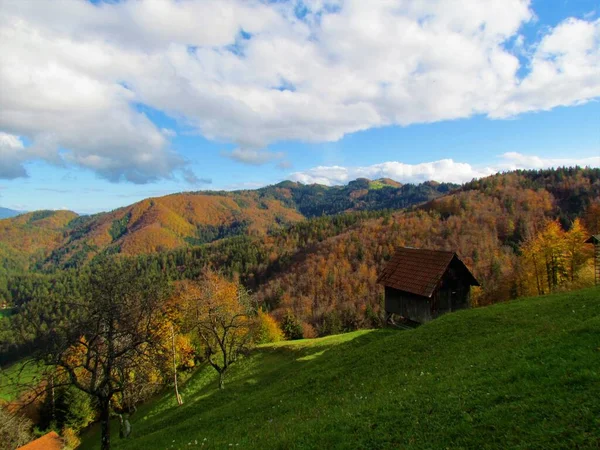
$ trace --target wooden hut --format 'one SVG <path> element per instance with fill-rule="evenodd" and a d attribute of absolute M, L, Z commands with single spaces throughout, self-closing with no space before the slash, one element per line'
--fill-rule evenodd
<path fill-rule="evenodd" d="M 386 266 L 377 281 L 385 287 L 385 310 L 388 319 L 393 313 L 399 315 L 406 319 L 421 323 L 429 321 L 445 313 L 460 309 L 464 309 L 470 307 L 470 286 L 479 286 L 478 282 L 455 252 L 430 250 L 410 248 L 399 248 L 396 253 Z"/>

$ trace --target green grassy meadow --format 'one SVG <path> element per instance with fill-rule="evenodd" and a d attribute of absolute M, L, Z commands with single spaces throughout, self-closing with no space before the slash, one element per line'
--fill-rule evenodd
<path fill-rule="evenodd" d="M 29 360 L 17 363 L 0 370 L 0 400 L 8 402 L 15 400 L 23 393 L 27 391 L 33 385 L 37 384 L 40 378 L 41 369 L 39 365 Z"/>
<path fill-rule="evenodd" d="M 260 449 L 307 449 L 478 448 L 501 449 L 598 448 L 600 444 L 600 289 L 593 288 L 574 292 L 527 299 L 449 314 L 411 331 L 389 330 L 361 331 L 319 339 L 280 343 L 262 346 L 232 368 L 224 391 L 217 391 L 216 373 L 209 367 L 200 368 L 183 387 L 184 406 L 178 408 L 171 392 L 140 408 L 132 418 L 133 430 L 131 439 L 119 440 L 117 423 L 113 428 L 113 446 L 119 449 L 249 448 Z M 99 448 L 99 434 L 93 430 L 85 436 L 81 449 Z"/>

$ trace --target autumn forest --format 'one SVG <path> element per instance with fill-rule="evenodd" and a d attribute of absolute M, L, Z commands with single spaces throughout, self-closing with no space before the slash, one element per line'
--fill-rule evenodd
<path fill-rule="evenodd" d="M 123 415 L 173 381 L 173 372 L 184 378 L 198 363 L 207 362 L 219 375 L 219 387 L 225 387 L 229 368 L 254 345 L 275 341 L 319 337 L 384 326 L 383 289 L 377 283 L 378 274 L 399 246 L 456 251 L 482 285 L 472 292 L 472 306 L 482 306 L 522 297 L 569 291 L 595 284 L 592 246 L 584 243 L 590 235 L 600 233 L 600 168 L 561 168 L 553 170 L 506 172 L 460 185 L 427 182 L 419 185 L 402 185 L 391 180 L 357 180 L 345 186 L 329 187 L 286 182 L 253 191 L 185 193 L 150 199 L 107 213 L 84 217 L 68 211 L 39 211 L 0 221 L 0 302 L 3 307 L 0 322 L 0 362 L 5 368 L 27 359 L 52 369 L 52 378 L 45 378 L 25 394 L 10 399 L 13 410 L 24 403 L 36 404 L 33 418 L 44 428 L 69 429 L 75 435 L 94 419 L 108 427 L 110 410 Z M 99 336 L 112 329 L 119 337 L 111 350 Z M 56 412 L 56 395 L 65 407 Z M 52 385 L 52 407 L 46 392 Z M 114 304 L 115 297 L 127 299 Z M 136 376 L 137 383 L 126 382 Z"/>

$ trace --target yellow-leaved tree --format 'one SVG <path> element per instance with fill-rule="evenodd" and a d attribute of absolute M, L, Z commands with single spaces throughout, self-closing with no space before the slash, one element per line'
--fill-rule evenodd
<path fill-rule="evenodd" d="M 581 223 L 579 219 L 575 219 L 569 231 L 565 233 L 565 251 L 567 262 L 567 266 L 569 281 L 573 282 L 576 279 L 578 271 L 584 266 L 586 262 L 591 256 L 589 249 L 585 242 L 588 236 L 588 233 Z"/>
<path fill-rule="evenodd" d="M 275 319 L 270 314 L 259 309 L 257 313 L 256 321 L 255 342 L 258 344 L 262 344 L 280 341 L 284 339 L 283 332 Z"/>
<path fill-rule="evenodd" d="M 223 390 L 225 377 L 230 366 L 238 360 L 240 356 L 248 351 L 252 344 L 255 319 L 255 309 L 252 304 L 251 297 L 246 289 L 238 283 L 228 280 L 213 270 L 206 269 L 203 273 L 199 282 L 188 286 L 188 299 L 186 303 L 186 313 L 188 326 L 198 336 L 204 351 L 204 355 L 209 363 L 219 373 L 219 388 Z"/>
<path fill-rule="evenodd" d="M 580 272 L 591 256 L 589 250 L 584 243 L 588 233 L 577 218 L 573 223 L 569 231 L 565 232 L 557 221 L 548 222 L 540 232 L 526 240 L 522 248 L 520 283 L 524 290 L 523 294 L 536 294 L 541 295 L 555 291 L 558 287 L 567 283 L 572 283 L 577 279 Z"/>

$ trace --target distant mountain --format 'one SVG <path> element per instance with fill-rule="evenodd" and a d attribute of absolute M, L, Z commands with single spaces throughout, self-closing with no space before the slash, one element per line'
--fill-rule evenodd
<path fill-rule="evenodd" d="M 61 268 L 81 267 L 97 254 L 145 255 L 137 259 L 138 265 L 169 273 L 171 279 L 195 279 L 208 264 L 230 276 L 237 276 L 279 321 L 290 311 L 310 334 L 325 335 L 347 330 L 376 327 L 381 317 L 382 293 L 376 277 L 398 246 L 452 250 L 457 251 L 484 288 L 473 291 L 473 303 L 479 305 L 539 292 L 544 278 L 534 278 L 530 269 L 532 261 L 526 250 L 528 242 L 535 242 L 551 221 L 558 220 L 559 228 L 568 231 L 578 217 L 590 231 L 600 222 L 600 168 L 562 168 L 554 170 L 507 172 L 467 183 L 460 187 L 429 182 L 418 185 L 394 185 L 387 180 L 358 179 L 344 186 L 305 185 L 288 181 L 256 190 L 229 192 L 202 192 L 177 194 L 144 200 L 108 213 L 86 216 L 64 211 L 40 211 L 0 221 L 0 296 L 26 302 L 37 288 L 36 281 L 54 283 Z M 593 266 L 582 268 L 575 283 L 593 282 Z"/>
<path fill-rule="evenodd" d="M 344 186 L 309 185 L 288 181 L 256 190 L 230 191 L 204 191 L 176 194 L 148 199 L 110 212 L 81 217 L 71 212 L 40 211 L 23 215 L 3 222 L 0 227 L 0 250 L 33 258 L 39 264 L 66 267 L 78 266 L 97 254 L 103 252 L 133 255 L 156 253 L 178 248 L 198 245 L 237 235 L 263 236 L 308 218 L 354 211 L 400 209 L 437 198 L 460 186 L 456 185 L 424 183 L 417 185 L 397 183 L 388 179 L 375 180 L 359 179 Z"/>
<path fill-rule="evenodd" d="M 10 218 L 24 213 L 24 211 L 12 210 L 12 209 L 0 207 L 0 219 Z"/>
<path fill-rule="evenodd" d="M 21 272 L 27 270 L 38 261 L 42 261 L 48 257 L 52 251 L 63 244 L 68 224 L 79 216 L 71 211 L 36 211 L 9 218 L 0 220 L 0 287 L 4 275 L 11 272 Z"/>

